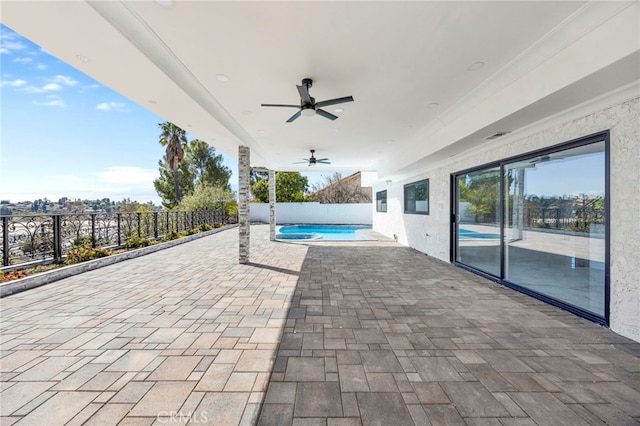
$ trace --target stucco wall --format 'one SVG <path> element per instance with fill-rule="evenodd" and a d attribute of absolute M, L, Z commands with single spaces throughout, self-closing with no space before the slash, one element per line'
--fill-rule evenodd
<path fill-rule="evenodd" d="M 276 224 L 355 224 L 368 225 L 372 224 L 372 214 L 371 203 L 333 204 L 324 204 L 313 202 L 307 203 L 276 203 Z M 251 221 L 269 222 L 269 205 L 261 203 L 250 203 L 250 213 Z"/>
<path fill-rule="evenodd" d="M 388 213 L 376 213 L 374 205 L 373 229 L 392 238 L 395 234 L 400 242 L 430 255 L 446 261 L 450 261 L 450 174 L 456 172 L 562 143 L 605 130 L 610 130 L 610 202 L 611 210 L 610 329 L 640 342 L 640 135 L 640 98 L 636 98 L 558 123 L 550 122 L 548 126 L 519 139 L 515 133 L 507 143 L 497 140 L 483 145 L 473 152 L 453 157 L 450 162 L 431 169 L 426 164 L 424 172 L 398 182 L 380 183 L 374 187 L 374 192 L 388 189 Z M 430 216 L 402 214 L 403 184 L 429 177 L 430 183 Z"/>

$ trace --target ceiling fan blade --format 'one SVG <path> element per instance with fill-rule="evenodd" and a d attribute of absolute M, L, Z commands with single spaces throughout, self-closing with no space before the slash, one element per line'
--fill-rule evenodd
<path fill-rule="evenodd" d="M 300 108 L 300 106 L 299 105 L 283 104 L 261 104 L 262 107 L 287 107 Z"/>
<path fill-rule="evenodd" d="M 305 161 L 295 162 L 292 164 L 300 164 L 307 163 L 309 162 L 306 158 Z"/>
<path fill-rule="evenodd" d="M 317 102 L 315 107 L 320 108 L 326 106 L 342 103 L 355 101 L 354 100 L 352 96 L 348 96 L 346 97 L 339 98 Z"/>
<path fill-rule="evenodd" d="M 297 88 L 303 105 L 310 104 L 312 103 L 308 88 L 306 85 L 301 86 L 297 84 Z"/>
<path fill-rule="evenodd" d="M 326 164 L 331 164 L 331 162 L 326 159 L 321 159 L 316 161 L 317 163 Z"/>
<path fill-rule="evenodd" d="M 298 118 L 301 114 L 301 110 L 299 111 L 289 118 L 286 122 L 292 122 Z"/>
<path fill-rule="evenodd" d="M 332 114 L 324 110 L 317 108 L 316 107 L 316 112 L 317 114 L 322 116 L 331 120 L 334 120 L 338 118 L 338 116 Z"/>
<path fill-rule="evenodd" d="M 319 162 L 322 161 L 327 161 L 330 159 L 328 158 L 323 158 L 315 160 Z"/>

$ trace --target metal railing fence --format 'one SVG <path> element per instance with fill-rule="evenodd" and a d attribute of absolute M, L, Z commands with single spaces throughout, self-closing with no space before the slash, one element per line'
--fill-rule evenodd
<path fill-rule="evenodd" d="M 226 224 L 228 219 L 223 209 L 212 211 L 144 212 L 120 213 L 98 213 L 44 214 L 0 216 L 1 225 L 0 238 L 0 251 L 3 267 L 11 266 L 18 267 L 28 264 L 46 263 L 63 258 L 74 246 L 85 245 L 93 247 L 116 248 L 123 247 L 127 240 L 134 237 L 147 238 L 157 240 L 172 232 L 180 233 L 206 225 Z"/>

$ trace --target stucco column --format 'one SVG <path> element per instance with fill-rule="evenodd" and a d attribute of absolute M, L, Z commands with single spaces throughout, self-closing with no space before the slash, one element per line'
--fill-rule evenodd
<path fill-rule="evenodd" d="M 249 263 L 250 229 L 249 194 L 250 190 L 250 148 L 246 146 L 239 146 L 238 167 L 239 179 L 239 192 L 238 196 L 239 200 L 238 211 L 239 233 L 239 263 L 244 264 Z"/>
<path fill-rule="evenodd" d="M 268 170 L 269 194 L 269 209 L 270 231 L 270 240 L 275 242 L 276 236 L 276 187 L 275 170 Z"/>

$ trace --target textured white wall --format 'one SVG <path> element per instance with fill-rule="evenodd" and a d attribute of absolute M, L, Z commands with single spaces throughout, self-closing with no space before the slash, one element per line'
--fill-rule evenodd
<path fill-rule="evenodd" d="M 372 225 L 372 210 L 371 203 L 345 204 L 322 204 L 313 202 L 311 203 L 276 203 L 276 224 L 353 224 Z M 256 203 L 250 203 L 250 213 L 251 221 L 269 222 L 269 208 L 268 204 Z"/>
<path fill-rule="evenodd" d="M 561 122 L 555 119 L 528 136 L 513 135 L 505 142 L 498 140 L 483 145 L 474 151 L 452 158 L 450 162 L 431 168 L 425 164 L 425 172 L 400 181 L 374 185 L 374 192 L 388 189 L 388 213 L 376 213 L 374 204 L 373 225 L 374 230 L 392 237 L 396 235 L 399 242 L 445 261 L 450 261 L 450 174 L 456 172 L 555 145 L 605 130 L 610 130 L 610 204 L 611 208 L 610 329 L 640 342 L 640 98 L 635 98 L 580 116 Z M 428 216 L 402 214 L 403 185 L 429 177 L 431 210 Z"/>

